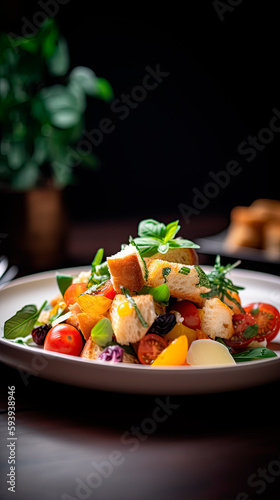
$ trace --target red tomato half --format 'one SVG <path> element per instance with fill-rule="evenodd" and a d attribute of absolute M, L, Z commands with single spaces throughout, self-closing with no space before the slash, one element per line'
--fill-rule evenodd
<path fill-rule="evenodd" d="M 76 284 L 71 284 L 66 290 L 64 294 L 64 300 L 67 306 L 75 304 L 77 301 L 77 297 L 83 293 L 87 290 L 87 287 L 85 283 L 78 283 Z"/>
<path fill-rule="evenodd" d="M 279 311 L 273 306 L 269 304 L 263 303 L 252 303 L 247 306 L 244 309 L 246 312 L 251 313 L 258 325 L 258 334 L 255 340 L 260 342 L 266 339 L 268 343 L 273 340 L 276 336 L 279 330 L 280 326 L 280 318 Z"/>
<path fill-rule="evenodd" d="M 51 328 L 47 334 L 44 344 L 44 349 L 47 350 L 61 353 L 75 356 L 79 356 L 82 350 L 83 346 L 83 341 L 80 332 L 74 327 L 70 325 L 61 323 Z"/>
<path fill-rule="evenodd" d="M 256 336 L 248 338 L 244 335 L 245 330 L 250 326 L 256 324 L 256 322 L 254 318 L 251 314 L 247 313 L 237 313 L 239 314 L 234 314 L 232 318 L 233 322 L 234 332 L 233 336 L 229 339 L 225 341 L 228 346 L 234 349 L 241 349 L 249 345 L 252 341 L 256 339 Z"/>
<path fill-rule="evenodd" d="M 171 306 L 171 309 L 179 312 L 184 319 L 183 324 L 189 328 L 194 329 L 200 329 L 200 320 L 198 312 L 196 306 L 191 302 L 186 300 L 184 301 L 180 301 Z"/>
<path fill-rule="evenodd" d="M 108 298 L 109 299 L 113 300 L 116 294 L 116 293 L 113 287 L 111 280 L 109 280 L 105 282 L 103 287 L 94 293 L 94 295 L 102 295 Z"/>
<path fill-rule="evenodd" d="M 152 334 L 146 334 L 141 340 L 138 349 L 138 358 L 141 363 L 150 365 L 158 356 L 168 345 L 167 341 L 162 337 L 156 334 L 150 333 Z"/>

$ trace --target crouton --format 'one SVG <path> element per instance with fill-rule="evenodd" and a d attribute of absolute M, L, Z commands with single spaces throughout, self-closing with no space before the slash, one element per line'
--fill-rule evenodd
<path fill-rule="evenodd" d="M 90 335 L 88 339 L 86 342 L 80 355 L 80 357 L 88 359 L 98 359 L 99 355 L 101 354 L 102 350 L 93 340 L 91 336 Z"/>
<path fill-rule="evenodd" d="M 185 266 L 181 264 L 173 263 L 166 261 L 156 259 L 150 261 L 148 264 L 148 284 L 153 287 L 159 286 L 164 283 L 168 285 L 171 296 L 185 300 L 189 300 L 200 306 L 204 305 L 205 299 L 201 295 L 201 293 L 205 293 L 210 290 L 204 286 L 199 286 L 199 276 L 195 266 Z"/>
<path fill-rule="evenodd" d="M 128 314 L 124 315 L 119 314 L 120 310 L 117 309 L 123 304 L 129 304 L 125 296 L 121 294 L 117 294 L 113 300 L 109 312 L 109 316 L 117 342 L 125 345 L 139 341 L 143 338 L 154 321 L 156 317 L 154 302 L 152 296 L 148 294 L 135 296 L 133 298 L 143 318 L 148 326 L 144 327 L 138 317 L 135 309 L 132 306 Z"/>
<path fill-rule="evenodd" d="M 198 265 L 198 256 L 195 250 L 190 248 L 170 248 L 166 254 L 157 253 L 150 257 L 145 258 L 146 263 L 150 262 L 150 260 L 158 259 L 170 262 L 176 263 L 180 263 L 186 265 Z"/>
<path fill-rule="evenodd" d="M 130 244 L 125 247 L 125 249 L 112 256 L 107 258 L 108 265 L 111 276 L 111 280 L 114 288 L 117 293 L 121 293 L 121 286 L 127 288 L 132 293 L 141 289 L 145 284 L 145 266 L 139 253 L 136 247 Z"/>
<path fill-rule="evenodd" d="M 223 303 L 219 298 L 213 298 L 206 301 L 203 309 L 204 313 L 201 319 L 201 328 L 203 332 L 213 339 L 217 337 L 228 339 L 230 339 L 234 332 L 232 318 L 233 312 L 230 307 Z"/>

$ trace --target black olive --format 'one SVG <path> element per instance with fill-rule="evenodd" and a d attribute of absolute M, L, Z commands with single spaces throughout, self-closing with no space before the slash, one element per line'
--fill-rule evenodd
<path fill-rule="evenodd" d="M 34 341 L 37 345 L 43 345 L 45 340 L 45 338 L 48 332 L 51 328 L 51 325 L 45 324 L 39 326 L 34 328 L 31 333 Z"/>
<path fill-rule="evenodd" d="M 174 314 L 172 313 L 166 313 L 159 315 L 151 326 L 148 332 L 148 333 L 152 333 L 163 336 L 173 329 L 176 324 L 176 318 Z"/>

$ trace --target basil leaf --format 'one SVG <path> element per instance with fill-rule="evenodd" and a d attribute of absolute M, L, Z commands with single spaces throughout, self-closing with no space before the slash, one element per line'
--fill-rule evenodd
<path fill-rule="evenodd" d="M 165 244 L 160 244 L 158 247 L 158 252 L 162 254 L 166 254 L 168 252 L 169 248 L 169 243 L 163 243 Z"/>
<path fill-rule="evenodd" d="M 250 325 L 244 330 L 243 335 L 246 339 L 249 339 L 257 335 L 258 331 L 258 326 L 257 324 L 254 324 Z"/>
<path fill-rule="evenodd" d="M 190 272 L 190 268 L 183 266 L 185 267 L 182 267 L 179 271 L 180 274 L 188 275 Z"/>
<path fill-rule="evenodd" d="M 195 248 L 199 248 L 201 247 L 197 244 L 189 240 L 187 240 L 179 237 L 175 239 L 172 239 L 170 242 L 170 248 Z"/>
<path fill-rule="evenodd" d="M 168 282 L 167 281 L 167 277 L 170 273 L 171 271 L 171 267 L 166 267 L 162 269 L 162 275 L 164 279 L 164 283 Z"/>
<path fill-rule="evenodd" d="M 61 273 L 56 273 L 56 278 L 58 287 L 63 297 L 66 290 L 72 283 L 73 281 L 73 277 L 69 275 L 59 274 Z"/>
<path fill-rule="evenodd" d="M 123 294 L 124 294 L 131 306 L 135 309 L 137 316 L 141 323 L 144 328 L 148 328 L 148 324 L 147 323 L 143 317 L 136 303 L 132 297 L 130 296 L 129 291 L 128 289 L 122 286 L 120 286 L 121 289 Z"/>
<path fill-rule="evenodd" d="M 4 325 L 4 337 L 8 339 L 14 339 L 18 337 L 25 337 L 31 333 L 36 322 L 41 312 L 46 305 L 47 301 L 46 300 L 38 311 L 36 305 L 28 305 L 24 306 L 21 310 L 17 311 L 16 314 L 6 321 Z"/>
<path fill-rule="evenodd" d="M 139 237 L 135 238 L 134 237 L 134 241 L 137 246 L 143 257 L 150 257 L 157 253 L 158 251 L 158 246 L 160 245 L 160 241 L 154 238 L 147 237 L 143 238 L 137 238 Z"/>
<path fill-rule="evenodd" d="M 170 240 L 174 238 L 174 237 L 180 229 L 182 227 L 177 224 L 179 224 L 179 220 L 178 220 L 168 224 L 166 227 L 165 237 L 164 238 L 164 242 L 168 242 Z"/>
<path fill-rule="evenodd" d="M 232 355 L 236 362 L 241 362 L 257 360 L 268 358 L 277 357 L 277 354 L 273 351 L 265 347 L 259 347 L 255 348 L 249 348 L 242 352 L 237 353 L 233 353 Z"/>
<path fill-rule="evenodd" d="M 161 240 L 165 237 L 166 231 L 166 227 L 164 223 L 160 223 L 157 221 L 153 219 L 147 219 L 140 222 L 138 228 L 138 233 L 140 237 L 152 237 Z"/>
<path fill-rule="evenodd" d="M 200 246 L 188 240 L 180 238 L 174 238 L 177 233 L 180 229 L 179 222 L 178 220 L 170 223 L 167 226 L 163 223 L 161 223 L 153 219 L 147 219 L 140 222 L 138 228 L 138 237 L 133 239 L 144 257 L 150 257 L 158 252 L 165 254 L 171 248 L 198 248 Z"/>
<path fill-rule="evenodd" d="M 91 336 L 94 342 L 100 347 L 105 347 L 107 343 L 112 341 L 113 335 L 113 330 L 111 322 L 108 318 L 103 318 L 92 328 L 91 332 Z"/>

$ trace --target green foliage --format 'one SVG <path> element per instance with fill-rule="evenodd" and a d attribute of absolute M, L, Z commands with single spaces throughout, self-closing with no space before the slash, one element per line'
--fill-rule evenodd
<path fill-rule="evenodd" d="M 0 187 L 16 190 L 25 190 L 40 185 L 51 185 L 62 187 L 73 182 L 73 166 L 81 164 L 90 168 L 96 168 L 98 161 L 94 154 L 81 154 L 75 148 L 82 135 L 87 95 L 107 101 L 111 100 L 113 96 L 110 84 L 102 78 L 98 78 L 91 69 L 80 66 L 70 70 L 70 59 L 66 40 L 60 35 L 57 24 L 51 19 L 47 19 L 34 36 L 26 38 L 15 38 L 5 34 L 0 34 L 0 130 L 1 134 L 0 149 Z"/>

